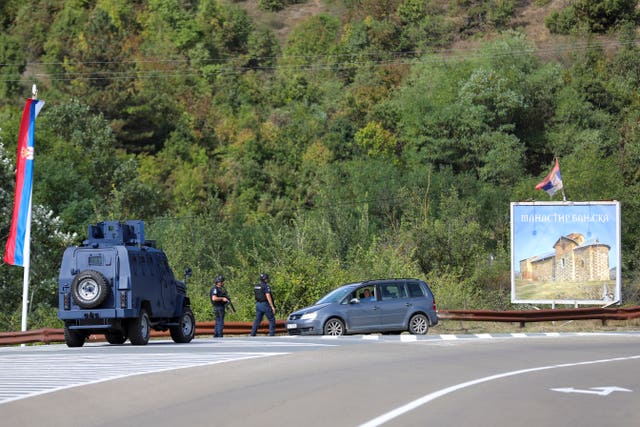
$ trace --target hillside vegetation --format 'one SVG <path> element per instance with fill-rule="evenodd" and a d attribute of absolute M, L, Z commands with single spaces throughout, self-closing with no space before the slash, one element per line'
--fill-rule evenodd
<path fill-rule="evenodd" d="M 510 307 L 510 201 L 551 200 L 535 187 L 558 157 L 569 201 L 621 200 L 623 303 L 636 305 L 640 299 L 640 51 L 637 46 L 638 18 L 636 1 L 554 0 L 246 0 L 6 0 L 0 3 L 0 232 L 4 244 L 10 225 L 15 176 L 16 139 L 24 101 L 35 83 L 45 105 L 37 121 L 31 269 L 30 327 L 57 326 L 57 275 L 63 248 L 83 241 L 88 224 L 106 220 L 144 219 L 148 236 L 166 251 L 176 273 L 191 265 L 190 293 L 198 320 L 211 320 L 208 292 L 215 274 L 223 274 L 238 311 L 230 320 L 250 320 L 253 310 L 251 286 L 263 270 L 271 275 L 280 319 L 341 283 L 379 277 L 421 277 L 431 282 L 441 309 L 483 308 L 506 309 Z M 16 330 L 20 324 L 22 267 L 0 266 L 0 330 Z"/>

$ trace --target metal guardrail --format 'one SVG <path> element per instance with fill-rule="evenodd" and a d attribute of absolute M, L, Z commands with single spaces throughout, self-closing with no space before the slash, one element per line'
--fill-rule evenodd
<path fill-rule="evenodd" d="M 63 329 L 53 328 L 44 328 L 42 329 L 32 330 L 21 332 L 0 332 L 0 345 L 13 345 L 31 343 L 44 343 L 44 344 L 65 342 Z M 249 335 L 254 322 L 225 322 L 224 335 Z M 215 322 L 196 322 L 195 335 L 213 335 Z M 276 333 L 286 333 L 285 320 L 276 320 Z M 161 338 L 162 337 L 170 337 L 170 331 L 157 331 L 151 330 L 151 337 Z M 100 342 L 105 340 L 104 335 L 90 335 L 87 342 Z M 262 322 L 257 332 L 259 334 L 268 334 L 268 322 Z"/>
<path fill-rule="evenodd" d="M 486 310 L 451 310 L 438 312 L 439 319 L 448 320 L 474 321 L 481 322 L 518 322 L 522 326 L 529 322 L 539 322 L 571 320 L 601 320 L 604 325 L 607 320 L 628 320 L 640 318 L 640 306 L 636 307 L 624 308 L 603 308 L 593 307 L 566 309 L 531 310 L 492 311 Z"/>
<path fill-rule="evenodd" d="M 501 322 L 520 323 L 521 327 L 530 322 L 566 321 L 571 320 L 600 320 L 604 324 L 609 320 L 628 320 L 640 318 L 640 306 L 627 308 L 585 308 L 563 309 L 494 311 L 486 310 L 440 310 L 437 317 L 441 320 L 449 320 L 483 322 Z M 20 332 L 0 332 L 0 345 L 13 345 L 31 343 L 57 343 L 64 342 L 64 334 L 63 329 L 49 328 Z M 249 335 L 253 322 L 225 322 L 224 335 Z M 197 322 L 195 335 L 213 335 L 215 322 Z M 276 320 L 276 333 L 286 333 L 285 320 Z M 151 331 L 151 337 L 170 337 L 169 331 Z M 268 322 L 263 322 L 258 330 L 258 334 L 266 334 L 268 330 Z M 100 335 L 91 335 L 87 341 L 92 342 L 104 341 L 104 337 Z"/>

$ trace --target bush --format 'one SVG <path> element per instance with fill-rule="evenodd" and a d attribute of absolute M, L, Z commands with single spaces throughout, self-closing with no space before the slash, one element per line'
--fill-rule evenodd
<path fill-rule="evenodd" d="M 270 11 L 279 11 L 283 9 L 284 9 L 287 4 L 286 0 L 259 0 L 258 5 L 260 9 Z"/>
<path fill-rule="evenodd" d="M 575 9 L 576 15 L 580 21 L 587 25 L 591 32 L 604 33 L 616 27 L 624 22 L 631 21 L 636 22 L 636 10 L 637 0 L 576 0 L 575 5 Z"/>
<path fill-rule="evenodd" d="M 637 1 L 633 0 L 610 0 L 606 1 L 592 0 L 576 0 L 573 4 L 565 8 L 558 12 L 554 12 L 545 19 L 545 24 L 551 33 L 558 34 L 569 34 L 579 26 L 583 26 L 591 32 L 598 33 L 605 33 L 618 27 L 626 22 L 630 22 L 637 23 L 638 17 L 635 9 Z"/>
<path fill-rule="evenodd" d="M 575 15 L 575 10 L 571 7 L 569 7 L 564 9 L 559 12 L 555 11 L 550 14 L 545 20 L 545 25 L 549 30 L 553 34 L 569 34 L 576 25 L 577 25 L 578 21 Z"/>
<path fill-rule="evenodd" d="M 514 0 L 497 0 L 493 2 L 493 6 L 489 8 L 488 16 L 489 20 L 495 28 L 503 28 L 508 25 L 512 17 L 513 17 L 515 4 Z"/>

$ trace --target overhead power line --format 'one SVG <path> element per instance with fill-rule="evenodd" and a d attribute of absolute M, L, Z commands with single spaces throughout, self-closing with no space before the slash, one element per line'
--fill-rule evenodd
<path fill-rule="evenodd" d="M 551 57 L 563 54 L 590 49 L 612 49 L 638 45 L 636 41 L 624 41 L 603 39 L 598 41 L 589 41 L 549 45 L 516 50 L 489 47 L 457 49 L 442 49 L 429 52 L 414 51 L 400 52 L 368 52 L 348 54 L 289 55 L 280 56 L 215 58 L 207 60 L 171 59 L 152 59 L 117 61 L 91 61 L 72 63 L 73 68 L 78 69 L 96 67 L 86 71 L 66 71 L 61 73 L 39 72 L 42 68 L 70 66 L 70 63 L 54 62 L 38 62 L 28 63 L 27 67 L 31 69 L 29 76 L 39 79 L 53 81 L 63 81 L 82 80 L 86 81 L 136 79 L 153 79 L 177 77 L 198 77 L 217 74 L 242 74 L 248 71 L 269 71 L 282 70 L 305 71 L 341 71 L 356 66 L 397 66 L 467 60 L 471 58 L 480 58 L 493 59 L 523 56 L 534 54 L 543 57 Z M 15 82 L 23 80 L 14 73 L 0 73 L 0 82 Z M 249 60 L 260 63 L 279 62 L 273 66 L 254 66 L 238 65 L 239 62 L 248 62 Z M 24 65 L 17 63 L 2 63 L 0 69 L 15 68 Z M 203 66 L 217 66 L 221 68 L 214 70 L 203 70 Z M 123 70 L 112 70 L 117 67 Z M 98 69 L 102 67 L 111 69 Z"/>

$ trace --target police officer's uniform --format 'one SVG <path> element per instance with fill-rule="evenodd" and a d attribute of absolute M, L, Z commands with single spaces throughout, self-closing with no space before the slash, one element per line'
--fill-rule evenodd
<path fill-rule="evenodd" d="M 272 302 L 274 301 L 270 286 L 267 282 L 269 278 L 265 272 L 260 275 L 260 282 L 254 286 L 254 290 L 256 315 L 250 335 L 254 337 L 265 314 L 269 322 L 269 335 L 271 336 L 275 335 L 275 316 L 267 296 L 269 293 Z"/>
<path fill-rule="evenodd" d="M 224 280 L 220 277 L 216 278 L 216 284 L 212 288 L 210 292 L 210 300 L 212 301 L 215 318 L 215 322 L 214 337 L 223 337 L 224 320 L 225 316 L 225 310 L 226 302 L 222 301 L 213 301 L 213 297 L 215 296 L 228 299 L 228 295 L 223 285 L 218 288 L 217 283 L 218 281 L 222 282 Z"/>

